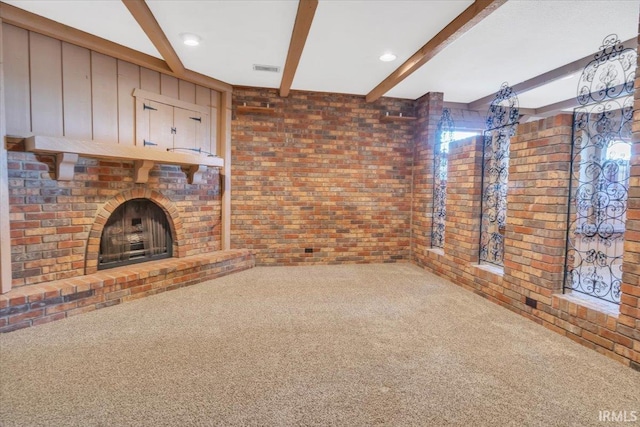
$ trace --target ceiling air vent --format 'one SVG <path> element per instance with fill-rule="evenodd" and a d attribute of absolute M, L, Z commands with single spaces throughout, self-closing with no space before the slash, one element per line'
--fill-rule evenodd
<path fill-rule="evenodd" d="M 253 66 L 253 70 L 256 71 L 260 71 L 278 73 L 280 72 L 280 67 L 276 66 L 268 65 L 264 65 L 254 64 Z"/>

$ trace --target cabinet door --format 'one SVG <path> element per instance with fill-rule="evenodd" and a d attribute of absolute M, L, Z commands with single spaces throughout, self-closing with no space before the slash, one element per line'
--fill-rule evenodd
<path fill-rule="evenodd" d="M 185 152 L 190 152 L 187 150 L 193 150 L 199 148 L 195 146 L 196 132 L 196 128 L 199 124 L 200 117 L 199 113 L 182 108 L 174 107 L 174 125 L 176 129 L 176 132 L 174 140 L 174 146 L 178 151 Z"/>
<path fill-rule="evenodd" d="M 207 114 L 198 113 L 201 120 L 197 123 L 196 127 L 195 144 L 196 148 L 200 148 L 202 152 L 208 154 L 215 153 L 211 148 L 210 126 L 209 115 Z"/>
<path fill-rule="evenodd" d="M 174 128 L 174 107 L 164 104 L 152 101 L 145 101 L 153 109 L 148 109 L 149 113 L 149 139 L 146 140 L 154 145 L 148 145 L 151 147 L 165 150 L 174 146 L 173 142 L 174 138 L 173 130 Z"/>
<path fill-rule="evenodd" d="M 215 154 L 215 141 L 212 145 L 212 126 L 211 109 L 195 104 L 190 108 L 191 104 L 181 101 L 175 100 L 180 106 L 172 105 L 172 99 L 137 89 L 133 91 L 136 98 L 136 145 L 142 146 L 147 141 L 146 146 L 165 150 L 169 148 L 177 152 L 190 153 L 195 153 L 199 151 L 204 155 Z M 154 96 L 162 99 L 154 101 Z"/>

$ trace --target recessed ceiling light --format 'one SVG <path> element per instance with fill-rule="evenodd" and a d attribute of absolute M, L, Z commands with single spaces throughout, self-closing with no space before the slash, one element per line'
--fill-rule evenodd
<path fill-rule="evenodd" d="M 389 62 L 394 61 L 397 57 L 395 54 L 388 52 L 379 57 L 380 60 L 384 62 Z"/>
<path fill-rule="evenodd" d="M 181 33 L 180 35 L 182 39 L 184 44 L 188 46 L 197 46 L 199 45 L 201 41 L 201 37 L 195 34 L 189 33 Z"/>

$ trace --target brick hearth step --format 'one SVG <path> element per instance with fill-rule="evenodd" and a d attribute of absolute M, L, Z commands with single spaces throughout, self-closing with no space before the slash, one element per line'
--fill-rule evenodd
<path fill-rule="evenodd" d="M 255 261 L 253 254 L 248 250 L 236 250 L 220 251 L 199 255 L 161 260 L 104 270 L 93 274 L 39 284 L 15 288 L 9 292 L 0 296 L 0 332 L 8 332 L 57 320 L 178 288 L 195 284 L 254 267 Z"/>

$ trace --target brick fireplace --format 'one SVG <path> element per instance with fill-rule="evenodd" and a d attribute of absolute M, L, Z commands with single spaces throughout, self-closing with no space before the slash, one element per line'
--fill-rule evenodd
<path fill-rule="evenodd" d="M 157 165 L 150 171 L 148 182 L 144 184 L 134 183 L 134 162 L 80 157 L 76 165 L 73 181 L 56 180 L 55 156 L 25 152 L 22 139 L 10 139 L 8 158 L 13 285 L 13 291 L 0 296 L 0 332 L 10 331 L 199 282 L 254 266 L 253 256 L 247 250 L 221 251 L 221 198 L 219 169 L 210 167 L 203 175 L 200 184 L 188 184 L 188 172 L 175 165 Z M 158 207 L 166 216 L 171 239 L 171 258 L 129 265 L 99 271 L 100 241 L 109 218 L 127 202 L 146 200 Z"/>
<path fill-rule="evenodd" d="M 253 255 L 247 250 L 230 250 L 231 186 L 231 85 L 200 77 L 185 80 L 157 69 L 95 51 L 4 22 L 2 26 L 2 53 L 4 117 L 0 124 L 5 144 L 0 149 L 0 295 L 0 332 L 17 329 L 214 278 L 253 266 Z M 117 237 L 117 227 L 109 232 L 112 245 L 131 244 L 118 258 L 128 258 L 122 266 L 106 269 L 98 266 L 101 256 L 100 239 L 110 216 L 141 198 L 159 209 L 155 213 L 166 218 L 165 239 L 140 245 L 154 225 L 135 215 Z M 124 265 L 143 254 L 153 259 L 137 264 Z"/>
<path fill-rule="evenodd" d="M 55 179 L 54 156 L 39 155 L 22 151 L 20 141 L 11 146 L 8 155 L 13 273 L 13 287 L 28 285 L 95 273 L 97 269 L 100 239 L 104 227 L 111 214 L 125 202 L 141 198 L 148 199 L 157 205 L 166 213 L 173 238 L 173 254 L 178 258 L 212 252 L 220 249 L 221 203 L 219 170 L 212 167 L 205 173 L 201 184 L 187 184 L 187 174 L 179 166 L 157 165 L 151 170 L 147 184 L 135 184 L 133 162 L 80 158 L 72 181 L 59 181 Z"/>

